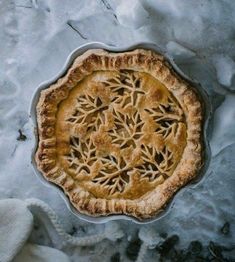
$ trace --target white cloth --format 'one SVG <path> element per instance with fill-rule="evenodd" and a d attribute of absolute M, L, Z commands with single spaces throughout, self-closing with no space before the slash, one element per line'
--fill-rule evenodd
<path fill-rule="evenodd" d="M 44 202 L 38 199 L 27 199 L 23 201 L 16 199 L 8 199 L 4 200 L 0 200 L 0 262 L 11 262 L 9 261 L 18 262 L 52 262 L 56 261 L 61 262 L 68 262 L 69 258 L 65 253 L 53 248 L 27 243 L 27 240 L 31 232 L 33 223 L 33 217 L 30 211 L 30 207 L 39 208 L 48 218 L 55 231 L 61 239 L 62 246 L 84 246 L 93 245 L 105 239 L 109 239 L 111 241 L 115 241 L 123 237 L 124 233 L 120 226 L 116 223 L 114 221 L 106 224 L 103 232 L 94 235 L 81 237 L 74 237 L 65 232 L 57 217 L 57 216 L 53 209 Z"/>
<path fill-rule="evenodd" d="M 69 262 L 69 258 L 62 252 L 53 248 L 32 244 L 26 244 L 13 260 L 12 262 L 43 262 L 41 261 L 50 262 Z"/>
<path fill-rule="evenodd" d="M 8 262 L 12 261 L 17 262 L 33 262 L 52 262 L 50 261 L 69 262 L 69 257 L 62 252 L 58 250 L 48 247 L 31 244 L 26 243 L 29 236 L 31 232 L 33 223 L 33 217 L 31 213 L 27 207 L 26 203 L 20 200 L 16 199 L 7 199 L 3 200 L 0 200 L 0 262 Z"/>

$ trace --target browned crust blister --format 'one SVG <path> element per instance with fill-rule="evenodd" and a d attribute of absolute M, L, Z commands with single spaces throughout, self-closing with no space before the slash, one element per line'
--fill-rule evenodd
<path fill-rule="evenodd" d="M 42 173 L 46 179 L 60 186 L 69 197 L 71 202 L 76 209 L 83 213 L 94 216 L 114 214 L 124 214 L 133 216 L 140 219 L 149 218 L 155 215 L 163 209 L 168 201 L 172 198 L 175 192 L 195 177 L 202 164 L 202 104 L 197 94 L 192 87 L 174 71 L 164 57 L 148 50 L 138 49 L 133 51 L 122 53 L 113 53 L 98 49 L 100 50 L 89 50 L 77 58 L 64 77 L 60 78 L 57 82 L 41 92 L 37 107 L 37 116 L 39 143 L 35 158 L 38 168 Z M 126 69 L 148 73 L 164 84 L 179 102 L 183 110 L 186 117 L 187 129 L 187 143 L 180 161 L 173 174 L 162 184 L 152 191 L 138 199 L 133 200 L 123 199 L 115 199 L 109 200 L 96 198 L 88 192 L 84 191 L 76 185 L 72 177 L 63 171 L 57 164 L 55 127 L 56 121 L 56 115 L 59 103 L 67 97 L 70 91 L 77 83 L 90 74 L 95 71 L 102 70 L 120 70 Z"/>

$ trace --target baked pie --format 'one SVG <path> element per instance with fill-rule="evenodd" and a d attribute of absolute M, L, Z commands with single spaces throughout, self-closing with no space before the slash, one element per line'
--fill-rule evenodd
<path fill-rule="evenodd" d="M 151 218 L 164 208 L 166 204 L 173 196 L 175 192 L 195 177 L 202 164 L 202 104 L 197 93 L 186 81 L 181 78 L 161 55 L 149 50 L 139 49 L 132 51 L 120 53 L 114 53 L 98 49 L 88 51 L 78 57 L 65 75 L 47 89 L 41 91 L 39 101 L 37 105 L 37 117 L 39 142 L 35 157 L 38 168 L 47 180 L 60 186 L 68 196 L 72 204 L 79 212 L 93 216 L 101 216 L 113 214 L 124 214 L 133 216 L 139 219 Z"/>

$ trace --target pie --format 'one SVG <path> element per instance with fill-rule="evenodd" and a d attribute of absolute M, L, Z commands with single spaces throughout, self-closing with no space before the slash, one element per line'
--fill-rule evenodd
<path fill-rule="evenodd" d="M 162 55 L 149 50 L 140 49 L 119 53 L 114 53 L 99 49 L 86 51 L 83 55 L 77 57 L 65 75 L 54 84 L 41 91 L 37 107 L 37 117 L 39 141 L 35 157 L 38 168 L 47 180 L 61 187 L 69 198 L 74 207 L 81 213 L 93 216 L 105 216 L 113 214 L 125 214 L 141 219 L 151 218 L 164 209 L 166 205 L 176 192 L 196 176 L 203 163 L 202 123 L 203 119 L 203 104 L 197 91 L 186 81 L 180 77 Z"/>

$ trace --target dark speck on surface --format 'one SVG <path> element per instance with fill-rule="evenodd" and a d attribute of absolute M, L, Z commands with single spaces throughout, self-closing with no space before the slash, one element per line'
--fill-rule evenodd
<path fill-rule="evenodd" d="M 38 224 L 34 224 L 34 230 L 39 230 L 39 225 Z"/>
<path fill-rule="evenodd" d="M 17 138 L 18 141 L 25 141 L 27 139 L 26 135 L 23 134 L 21 129 L 19 129 L 18 132 L 19 132 L 19 136 Z"/>
<path fill-rule="evenodd" d="M 118 252 L 114 254 L 111 256 L 110 262 L 120 262 L 120 253 Z"/>
<path fill-rule="evenodd" d="M 228 235 L 230 232 L 230 226 L 229 222 L 226 222 L 221 229 L 221 233 L 225 235 Z"/>
<path fill-rule="evenodd" d="M 166 239 L 163 243 L 156 247 L 156 248 L 159 252 L 161 255 L 168 254 L 171 249 L 176 245 L 174 244 L 177 244 L 179 240 L 179 237 L 176 235 L 172 235 L 172 236 Z"/>
<path fill-rule="evenodd" d="M 76 234 L 77 230 L 77 228 L 73 226 L 70 232 L 68 233 L 71 235 L 72 235 Z"/>
<path fill-rule="evenodd" d="M 167 233 L 163 232 L 164 233 L 160 233 L 160 237 L 165 238 L 163 239 L 167 238 Z"/>
<path fill-rule="evenodd" d="M 197 255 L 201 253 L 202 249 L 203 248 L 201 243 L 198 241 L 192 241 L 189 246 L 189 248 L 188 248 L 191 253 L 193 254 L 197 254 Z"/>
<path fill-rule="evenodd" d="M 136 239 L 138 240 L 135 240 L 129 243 L 129 244 L 126 249 L 126 256 L 131 260 L 136 260 L 137 257 L 140 249 L 141 243 L 140 239 Z"/>
<path fill-rule="evenodd" d="M 223 258 L 222 252 L 222 248 L 218 245 L 217 245 L 212 241 L 210 241 L 208 248 L 208 249 L 210 253 L 213 258 L 218 259 L 218 261 L 224 261 Z"/>

